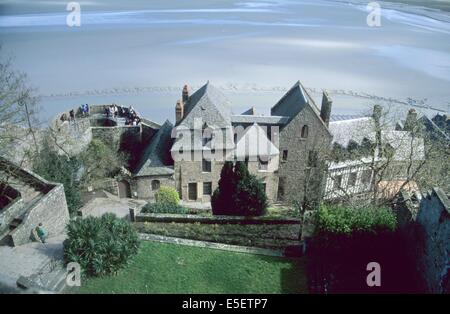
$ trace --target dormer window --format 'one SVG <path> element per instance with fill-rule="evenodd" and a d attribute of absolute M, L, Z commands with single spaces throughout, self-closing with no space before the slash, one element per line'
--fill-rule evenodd
<path fill-rule="evenodd" d="M 212 130 L 206 123 L 203 125 L 202 132 L 202 145 L 205 146 L 211 141 L 212 137 Z"/>
<path fill-rule="evenodd" d="M 262 158 L 260 157 L 258 161 L 259 161 L 258 166 L 259 170 L 262 171 L 267 171 L 268 169 L 268 159 L 266 158 Z"/>
<path fill-rule="evenodd" d="M 308 127 L 309 126 L 305 125 L 302 127 L 301 134 L 301 138 L 307 138 L 308 136 Z"/>

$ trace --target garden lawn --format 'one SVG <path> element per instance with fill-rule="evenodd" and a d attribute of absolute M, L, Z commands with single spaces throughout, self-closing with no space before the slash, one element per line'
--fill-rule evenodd
<path fill-rule="evenodd" d="M 142 241 L 138 255 L 131 259 L 130 263 L 115 276 L 87 279 L 83 280 L 77 293 L 307 293 L 306 274 L 306 262 L 304 258 L 298 259 L 292 259 L 273 257 L 178 245 Z"/>

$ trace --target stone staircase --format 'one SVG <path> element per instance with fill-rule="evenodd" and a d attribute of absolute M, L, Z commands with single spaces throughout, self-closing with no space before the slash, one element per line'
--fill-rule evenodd
<path fill-rule="evenodd" d="M 63 260 L 63 243 L 65 236 L 61 235 L 56 237 L 48 239 L 46 244 L 34 242 L 15 247 L 0 246 L 0 277 L 3 275 L 10 277 L 15 281 L 17 286 L 25 292 L 35 290 L 43 292 L 59 293 L 66 287 L 66 270 Z"/>
<path fill-rule="evenodd" d="M 66 286 L 66 282 L 67 272 L 65 268 L 62 260 L 55 259 L 51 259 L 48 263 L 44 265 L 40 271 L 36 273 L 29 276 L 21 276 L 17 281 L 17 286 L 22 289 L 36 289 L 56 293 L 61 293 Z"/>

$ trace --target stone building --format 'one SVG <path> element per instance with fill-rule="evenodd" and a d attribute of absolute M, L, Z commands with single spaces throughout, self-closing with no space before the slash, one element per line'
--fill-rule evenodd
<path fill-rule="evenodd" d="M 196 202 L 209 202 L 213 192 L 217 186 L 223 164 L 227 160 L 241 160 L 246 162 L 250 171 L 263 181 L 269 201 L 296 202 L 316 202 L 322 197 L 324 176 L 326 169 L 321 161 L 329 148 L 331 140 L 331 134 L 328 128 L 331 110 L 331 101 L 326 93 L 323 94 L 322 108 L 319 110 L 310 96 L 300 82 L 296 83 L 271 110 L 271 116 L 258 115 L 253 108 L 241 114 L 233 114 L 229 100 L 220 91 L 208 82 L 190 96 L 187 85 L 183 88 L 181 98 L 175 105 L 175 127 L 167 120 L 162 126 L 142 117 L 139 125 L 126 125 L 120 115 L 112 117 L 105 114 L 105 106 L 91 106 L 89 117 L 78 116 L 75 120 L 62 123 L 55 121 L 55 129 L 63 130 L 61 137 L 66 138 L 65 134 L 72 134 L 71 138 L 82 136 L 78 149 L 69 150 L 77 152 L 86 147 L 90 139 L 100 138 L 116 149 L 127 152 L 132 158 L 131 165 L 125 170 L 116 187 L 108 188 L 108 192 L 116 189 L 119 196 L 146 199 L 151 199 L 162 184 L 176 187 L 182 200 Z M 70 140 L 68 146 L 72 145 Z"/>
<path fill-rule="evenodd" d="M 189 97 L 186 85 L 183 90 L 182 99 L 178 101 L 175 108 L 176 116 L 175 141 L 171 151 L 174 159 L 175 185 L 184 201 L 209 201 L 214 190 L 217 186 L 224 160 L 241 160 L 246 162 L 250 171 L 263 181 L 269 200 L 286 202 L 295 201 L 317 201 L 322 195 L 322 183 L 326 170 L 320 161 L 329 148 L 331 137 L 327 124 L 330 118 L 331 102 L 325 92 L 323 96 L 322 111 L 319 110 L 300 82 L 297 82 L 272 109 L 270 116 L 256 115 L 253 108 L 239 115 L 232 114 L 230 103 L 222 93 L 209 83 L 206 84 Z"/>
<path fill-rule="evenodd" d="M 32 231 L 41 222 L 47 231 L 49 238 L 64 233 L 66 225 L 69 221 L 69 215 L 64 192 L 64 188 L 62 184 L 49 182 L 31 172 L 26 170 L 2 157 L 0 157 L 0 245 L 7 245 L 16 246 L 32 241 Z"/>
<path fill-rule="evenodd" d="M 374 117 L 377 112 L 381 115 L 381 107 L 375 106 L 372 116 L 332 116 L 330 124 L 330 130 L 333 136 L 333 158 L 339 157 L 338 150 L 346 153 L 345 157 L 330 161 L 326 180 L 325 199 L 330 200 L 337 200 L 343 198 L 357 198 L 362 199 L 368 197 L 374 190 L 375 183 L 380 193 L 380 197 L 389 199 L 396 195 L 404 182 L 408 180 L 407 172 L 409 167 L 413 171 L 417 165 L 425 159 L 424 139 L 420 136 L 415 135 L 408 129 L 400 129 L 396 126 L 384 123 L 382 127 L 377 126 L 377 122 Z M 376 169 L 382 169 L 382 165 L 386 167 L 381 177 L 374 179 Z M 375 147 L 374 151 L 367 149 L 370 145 L 375 145 L 378 139 L 385 148 Z M 409 182 L 403 188 L 413 190 L 417 189 L 417 185 L 413 182 Z M 406 120 L 408 126 L 413 118 L 410 112 Z M 389 150 L 392 154 L 388 155 Z"/>

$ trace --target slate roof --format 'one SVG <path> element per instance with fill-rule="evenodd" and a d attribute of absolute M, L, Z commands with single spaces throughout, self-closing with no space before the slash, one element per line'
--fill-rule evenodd
<path fill-rule="evenodd" d="M 242 115 L 256 115 L 256 109 L 253 107 L 250 108 L 241 114 Z"/>
<path fill-rule="evenodd" d="M 328 132 L 330 132 L 320 116 L 320 111 L 312 98 L 301 83 L 299 80 L 294 85 L 271 109 L 271 115 L 276 116 L 287 116 L 291 120 L 300 112 L 308 106 L 310 107 L 320 122 Z"/>
<path fill-rule="evenodd" d="M 289 121 L 289 117 L 283 116 L 272 116 L 252 115 L 232 115 L 231 118 L 231 122 L 234 124 L 252 124 L 254 123 L 272 125 L 284 125 Z"/>
<path fill-rule="evenodd" d="M 173 141 L 171 137 L 171 134 L 173 126 L 170 121 L 167 120 L 160 128 L 153 137 L 150 143 L 146 148 L 144 152 L 141 160 L 135 171 L 135 176 L 146 176 L 167 175 L 171 175 L 174 173 L 170 150 Z"/>
<path fill-rule="evenodd" d="M 333 137 L 332 143 L 337 143 L 343 146 L 343 147 L 347 147 L 348 143 L 352 140 L 360 144 L 364 137 L 368 137 L 370 133 L 374 131 L 374 120 L 370 117 L 363 117 L 359 118 L 346 120 L 331 121 L 329 124 L 329 129 Z"/>
<path fill-rule="evenodd" d="M 251 157 L 266 156 L 274 156 L 279 154 L 279 151 L 275 145 L 267 138 L 266 133 L 260 126 L 255 123 L 250 127 L 246 131 L 238 141 L 236 145 L 235 157 L 242 158 L 247 156 Z"/>
<path fill-rule="evenodd" d="M 209 83 L 208 81 L 207 83 L 190 96 L 184 110 L 184 117 L 179 123 L 179 125 L 183 125 L 193 129 L 194 125 L 194 118 L 201 118 L 203 123 L 207 123 L 212 126 L 223 128 L 231 126 L 231 109 L 230 102 L 223 93 Z"/>
<path fill-rule="evenodd" d="M 330 122 L 329 128 L 333 136 L 332 143 L 337 143 L 346 148 L 350 141 L 354 141 L 360 145 L 364 138 L 366 138 L 372 142 L 375 142 L 375 134 L 374 120 L 370 117 L 363 117 L 353 119 Z M 401 131 L 390 129 L 386 129 L 381 132 L 382 141 L 392 146 L 395 149 L 394 160 L 406 160 L 410 158 L 411 148 L 412 146 L 413 156 L 413 160 L 422 160 L 424 157 L 424 142 L 422 138 L 416 138 L 412 139 L 410 131 Z M 411 147 L 411 142 L 413 139 L 413 144 Z"/>

